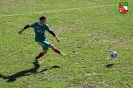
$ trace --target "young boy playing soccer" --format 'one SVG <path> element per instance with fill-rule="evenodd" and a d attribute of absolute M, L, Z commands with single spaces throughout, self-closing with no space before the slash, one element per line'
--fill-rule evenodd
<path fill-rule="evenodd" d="M 43 55 L 47 53 L 48 49 L 49 48 L 50 48 L 55 52 L 59 54 L 65 55 L 59 51 L 54 45 L 49 43 L 46 38 L 45 31 L 47 31 L 51 34 L 56 38 L 57 42 L 60 42 L 60 39 L 56 36 L 54 32 L 52 31 L 51 30 L 47 24 L 45 24 L 46 20 L 46 17 L 42 16 L 39 18 L 39 22 L 34 22 L 25 26 L 23 29 L 18 32 L 18 34 L 22 34 L 22 32 L 26 29 L 30 27 L 34 28 L 35 36 L 35 41 L 37 42 L 42 46 L 43 50 L 43 51 L 39 53 L 40 54 L 35 57 L 35 62 L 38 62 L 38 59 L 43 56 Z"/>

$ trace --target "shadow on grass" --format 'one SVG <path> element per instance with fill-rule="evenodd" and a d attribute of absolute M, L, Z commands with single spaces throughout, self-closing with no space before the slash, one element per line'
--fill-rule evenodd
<path fill-rule="evenodd" d="M 54 65 L 56 66 L 49 67 L 51 68 L 44 69 L 38 72 L 38 73 L 42 73 L 53 68 L 59 68 L 61 67 Z"/>
<path fill-rule="evenodd" d="M 53 66 L 49 68 L 45 69 L 42 70 L 38 72 L 38 70 L 40 67 L 41 66 L 37 63 L 33 63 L 34 65 L 34 67 L 30 69 L 21 71 L 16 73 L 17 74 L 15 74 L 8 76 L 4 76 L 1 74 L 0 73 L 0 78 L 7 79 L 8 79 L 7 82 L 13 82 L 17 80 L 15 79 L 23 76 L 27 76 L 32 74 L 41 73 L 42 73 L 53 68 L 61 68 L 58 66 Z M 31 74 L 29 74 L 30 72 Z"/>
<path fill-rule="evenodd" d="M 110 68 L 115 64 L 107 64 L 106 67 Z"/>

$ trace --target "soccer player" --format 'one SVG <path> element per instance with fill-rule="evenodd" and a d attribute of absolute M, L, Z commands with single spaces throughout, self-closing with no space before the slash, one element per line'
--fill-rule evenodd
<path fill-rule="evenodd" d="M 18 32 L 18 34 L 22 34 L 23 31 L 30 27 L 34 28 L 35 36 L 35 41 L 37 42 L 42 46 L 43 50 L 43 51 L 39 53 L 40 54 L 35 57 L 35 62 L 39 63 L 38 62 L 38 59 L 43 56 L 43 55 L 47 53 L 48 49 L 49 48 L 50 48 L 55 52 L 59 54 L 64 55 L 64 54 L 59 51 L 54 45 L 49 43 L 46 38 L 45 31 L 47 31 L 54 36 L 58 43 L 59 41 L 60 43 L 60 39 L 56 36 L 58 35 L 55 35 L 55 34 L 49 27 L 46 23 L 46 17 L 45 16 L 41 16 L 39 19 L 39 22 L 34 22 L 25 26 L 23 29 Z"/>

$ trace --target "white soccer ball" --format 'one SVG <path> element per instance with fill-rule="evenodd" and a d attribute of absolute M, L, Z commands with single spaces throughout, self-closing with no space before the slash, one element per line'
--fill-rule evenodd
<path fill-rule="evenodd" d="M 118 53 L 114 51 L 110 53 L 110 55 L 112 58 L 116 58 L 118 55 Z"/>

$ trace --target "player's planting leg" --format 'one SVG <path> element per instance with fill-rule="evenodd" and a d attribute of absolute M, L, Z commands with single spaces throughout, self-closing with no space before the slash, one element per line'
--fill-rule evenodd
<path fill-rule="evenodd" d="M 53 44 L 49 44 L 51 45 L 49 47 L 55 52 L 59 54 L 61 54 L 61 52 L 56 48 L 55 48 Z"/>
<path fill-rule="evenodd" d="M 39 58 L 43 56 L 43 55 L 47 53 L 47 50 L 44 50 L 40 53 L 39 53 L 38 57 L 37 55 L 35 59 L 37 62 Z"/>

